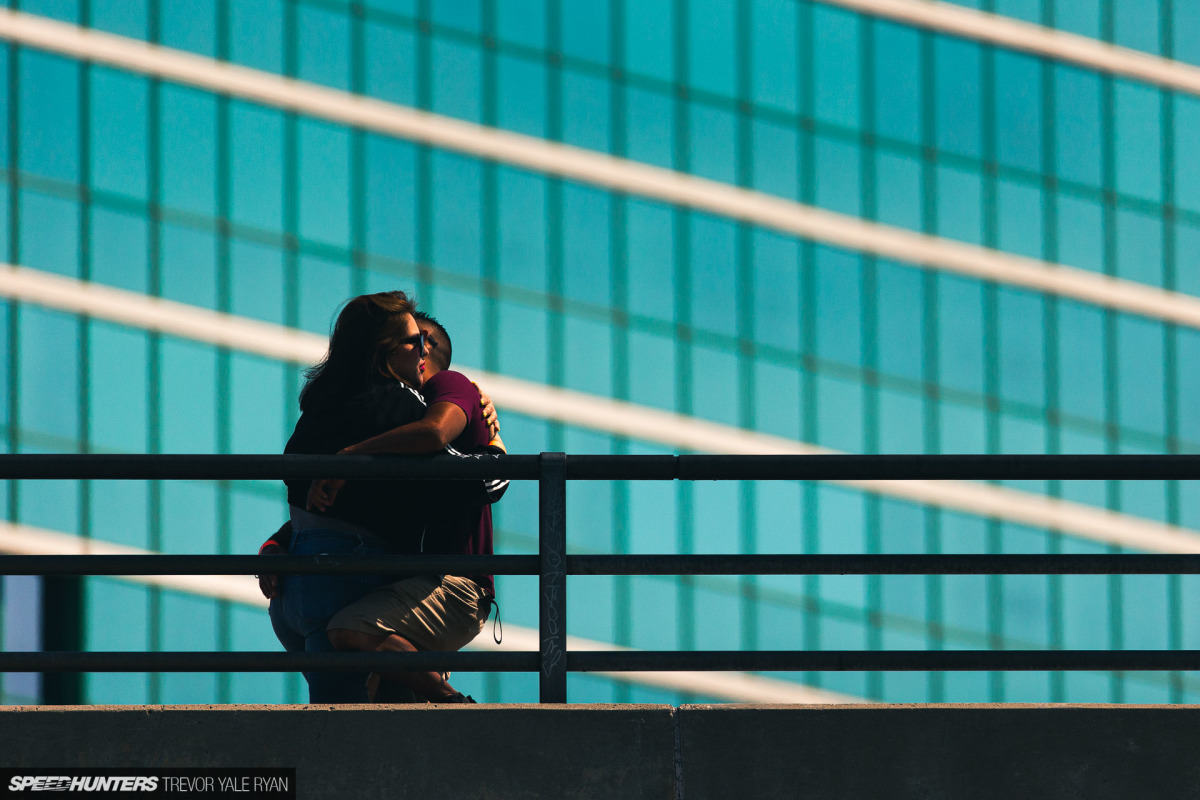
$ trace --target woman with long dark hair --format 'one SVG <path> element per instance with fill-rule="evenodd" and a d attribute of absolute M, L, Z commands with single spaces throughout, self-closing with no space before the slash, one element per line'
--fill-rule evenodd
<path fill-rule="evenodd" d="M 301 416 L 284 453 L 332 454 L 349 445 L 422 418 L 426 405 L 418 393 L 425 352 L 424 339 L 413 316 L 414 305 L 402 291 L 357 296 L 346 303 L 337 317 L 325 359 L 305 373 L 307 379 L 300 395 Z M 293 533 L 288 552 L 296 555 L 418 553 L 424 525 L 423 482 L 413 481 L 350 481 L 343 487 L 337 503 L 323 511 L 306 511 L 309 480 L 288 480 L 286 485 Z M 295 575 L 282 578 L 278 601 L 271 604 L 271 619 L 277 635 L 288 651 L 319 652 L 332 650 L 325 628 L 331 615 L 390 578 L 386 576 L 342 575 Z M 311 702 L 358 702 L 363 699 L 362 680 L 347 680 L 345 675 L 306 672 Z"/>

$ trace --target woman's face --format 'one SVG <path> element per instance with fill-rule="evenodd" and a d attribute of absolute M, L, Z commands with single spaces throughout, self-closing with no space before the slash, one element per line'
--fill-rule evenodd
<path fill-rule="evenodd" d="M 419 388 L 421 384 L 421 376 L 424 365 L 424 351 L 420 342 L 420 330 L 412 314 L 406 314 L 402 325 L 400 336 L 412 340 L 395 346 L 388 355 L 388 365 L 392 372 L 401 380 L 414 388 Z"/>

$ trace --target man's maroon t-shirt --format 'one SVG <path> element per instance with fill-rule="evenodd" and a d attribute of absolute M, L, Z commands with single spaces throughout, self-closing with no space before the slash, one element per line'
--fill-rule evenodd
<path fill-rule="evenodd" d="M 493 531 L 490 505 L 479 506 L 436 508 L 431 510 L 423 552 L 446 554 L 493 555 Z M 479 392 L 469 379 L 460 373 L 449 370 L 441 370 L 425 381 L 420 392 L 430 407 L 439 402 L 450 402 L 457 406 L 466 414 L 467 424 L 462 432 L 450 445 L 463 453 L 488 444 L 490 434 L 481 410 Z M 488 593 L 494 595 L 494 581 L 492 575 L 471 575 L 473 579 Z"/>

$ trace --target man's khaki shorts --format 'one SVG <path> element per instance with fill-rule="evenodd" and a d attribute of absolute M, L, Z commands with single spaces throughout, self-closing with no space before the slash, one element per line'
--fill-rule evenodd
<path fill-rule="evenodd" d="M 417 576 L 379 587 L 335 614 L 328 623 L 327 630 L 347 629 L 363 633 L 383 636 L 396 634 L 407 640 L 420 650 L 433 651 L 456 651 L 471 641 L 484 627 L 490 607 L 483 592 L 473 580 L 455 576 L 435 576 Z"/>

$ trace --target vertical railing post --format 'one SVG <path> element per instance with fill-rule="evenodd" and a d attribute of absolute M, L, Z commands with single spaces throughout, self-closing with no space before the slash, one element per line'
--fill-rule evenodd
<path fill-rule="evenodd" d="M 539 510 L 540 521 L 539 550 L 540 559 L 539 588 L 540 694 L 540 703 L 566 703 L 566 625 L 565 520 L 566 488 L 565 471 L 566 455 L 562 453 L 540 453 Z"/>

